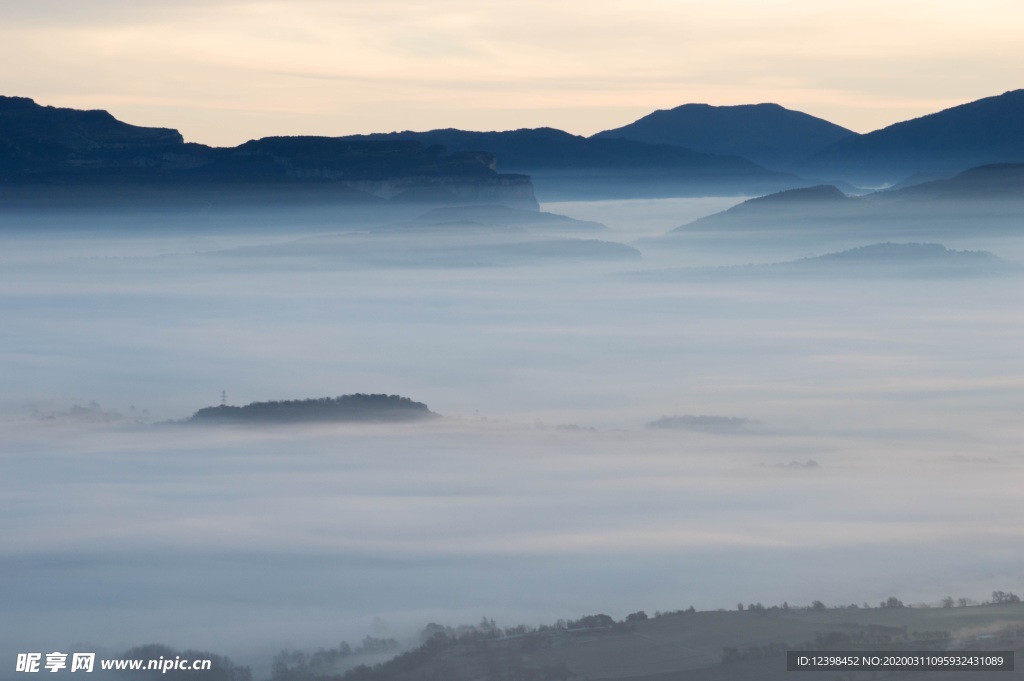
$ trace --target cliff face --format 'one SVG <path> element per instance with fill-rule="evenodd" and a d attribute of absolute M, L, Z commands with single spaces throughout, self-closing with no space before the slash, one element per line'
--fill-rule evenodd
<path fill-rule="evenodd" d="M 119 121 L 105 111 L 82 111 L 70 109 L 40 106 L 30 99 L 15 97 L 0 97 L 0 176 L 7 179 L 50 173 L 59 168 L 70 170 L 104 165 L 103 158 L 120 158 L 137 153 L 154 154 L 165 148 L 184 144 L 177 130 L 132 126 Z"/>
<path fill-rule="evenodd" d="M 177 130 L 162 128 L 151 128 L 135 126 L 119 121 L 107 112 L 100 110 L 79 110 L 38 105 L 29 98 L 0 96 L 0 137 L 5 142 L 14 144 L 60 146 L 74 151 L 85 152 L 92 150 L 157 147 L 183 144 L 183 138 Z"/>
<path fill-rule="evenodd" d="M 2 187 L 49 186 L 51 194 L 74 193 L 77 197 L 99 189 L 113 201 L 129 186 L 174 192 L 177 202 L 193 188 L 209 197 L 210 187 L 225 187 L 235 191 L 274 185 L 273 195 L 298 191 L 316 201 L 346 201 L 369 195 L 377 199 L 411 201 L 499 202 L 520 207 L 537 207 L 529 177 L 497 174 L 495 155 L 483 152 L 450 152 L 443 146 L 410 141 L 358 141 L 312 136 L 262 138 L 229 149 L 186 143 L 175 129 L 133 127 L 102 111 L 82 111 L 41 106 L 26 98 L 0 97 L 0 194 L 9 194 Z"/>

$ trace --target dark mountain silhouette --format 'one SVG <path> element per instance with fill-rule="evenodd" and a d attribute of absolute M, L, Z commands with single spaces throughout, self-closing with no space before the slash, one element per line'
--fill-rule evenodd
<path fill-rule="evenodd" d="M 765 173 L 763 169 L 744 159 L 722 157 L 664 145 L 640 144 L 622 140 L 599 140 L 575 135 L 552 128 L 538 128 L 496 132 L 480 132 L 446 129 L 418 132 L 410 131 L 353 136 L 343 139 L 372 140 L 414 140 L 427 144 L 440 144 L 454 151 L 472 151 L 485 150 L 498 157 L 502 169 L 514 172 L 587 168 L 608 170 L 683 169 L 691 172 L 724 174 L 743 173 Z"/>
<path fill-rule="evenodd" d="M 102 111 L 82 111 L 41 106 L 26 98 L 0 97 L 0 203 L 9 206 L 79 206 L 83 204 L 268 205 L 273 203 L 390 205 L 429 203 L 487 203 L 537 209 L 531 175 L 544 198 L 630 198 L 674 196 L 763 194 L 816 184 L 794 175 L 770 170 L 733 153 L 768 160 L 777 166 L 837 139 L 798 167 L 805 174 L 861 182 L 895 182 L 911 176 L 922 195 L 938 190 L 933 183 L 920 181 L 985 164 L 1024 163 L 1024 89 L 967 104 L 860 136 L 811 116 L 769 104 L 728 107 L 688 105 L 654 113 L 630 125 L 587 138 L 548 128 L 476 133 L 451 129 L 344 137 L 269 137 L 226 149 L 184 142 L 177 130 L 131 126 Z M 976 186 L 968 186 L 970 178 L 951 178 L 940 190 L 980 197 L 986 192 L 1004 195 L 1008 190 L 991 182 L 1013 182 L 1004 170 L 975 175 Z M 660 143 L 616 137 L 627 133 Z"/>
<path fill-rule="evenodd" d="M 779 105 L 766 103 L 753 105 L 713 106 L 706 104 L 687 104 L 668 110 L 658 110 L 626 126 L 597 133 L 594 137 L 600 139 L 620 138 L 655 144 L 669 144 L 706 153 L 740 156 L 771 169 L 783 170 L 841 140 L 858 136 L 853 131 L 804 113 L 787 109 Z"/>
<path fill-rule="evenodd" d="M 104 111 L 82 111 L 41 106 L 29 99 L 0 97 L 0 197 L 7 202 L 48 202 L 67 195 L 79 200 L 116 201 L 141 195 L 143 201 L 162 198 L 183 201 L 236 197 L 262 203 L 295 192 L 305 200 L 348 201 L 473 202 L 505 203 L 536 208 L 530 180 L 525 176 L 496 174 L 494 156 L 483 152 L 450 152 L 443 147 L 411 141 L 346 140 L 323 137 L 269 137 L 230 148 L 216 148 L 184 142 L 177 130 L 144 128 L 123 124 Z"/>
<path fill-rule="evenodd" d="M 192 423 L 233 422 L 238 423 L 267 424 L 306 422 L 351 422 L 410 421 L 438 417 L 425 404 L 397 395 L 373 394 L 357 394 L 329 398 L 262 402 L 255 402 L 241 407 L 224 405 L 199 409 L 188 421 Z"/>
<path fill-rule="evenodd" d="M 951 173 L 986 164 L 1024 162 L 1024 90 L 1015 90 L 1001 95 L 982 99 L 912 120 L 899 123 L 871 133 L 839 141 L 797 166 L 800 172 L 871 184 L 894 183 L 915 173 Z"/>
<path fill-rule="evenodd" d="M 699 219 L 670 231 L 669 235 L 705 230 L 733 229 L 754 230 L 764 228 L 801 228 L 821 226 L 824 222 L 857 217 L 865 213 L 860 205 L 863 199 L 848 196 L 832 185 L 820 185 L 812 187 L 793 189 L 747 200 L 722 212 Z"/>
<path fill-rule="evenodd" d="M 915 184 L 902 189 L 881 191 L 859 197 L 849 197 L 830 185 L 790 190 L 749 200 L 720 213 L 702 218 L 670 231 L 668 237 L 711 231 L 791 231 L 883 233 L 889 230 L 965 233 L 1019 231 L 1021 216 L 1024 212 L 1024 164 L 993 164 L 967 170 L 951 178 Z"/>
<path fill-rule="evenodd" d="M 39 106 L 32 99 L 0 96 L 0 173 L 8 177 L 18 173 L 51 172 L 56 168 L 79 169 L 87 170 L 101 157 L 117 157 L 124 151 L 149 152 L 179 147 L 184 144 L 183 137 L 176 130 L 133 126 L 119 121 L 105 111 L 83 111 L 71 109 Z"/>
<path fill-rule="evenodd" d="M 497 132 L 477 132 L 449 129 L 416 132 L 408 131 L 346 137 L 352 140 L 415 140 L 427 145 L 441 144 L 454 152 L 486 151 L 496 156 L 501 171 L 528 174 L 533 178 L 539 192 L 549 198 L 649 196 L 678 196 L 710 194 L 760 193 L 809 184 L 804 180 L 787 174 L 770 171 L 744 158 L 695 151 L 667 144 L 652 144 L 623 139 L 588 138 L 549 128 L 539 128 Z"/>

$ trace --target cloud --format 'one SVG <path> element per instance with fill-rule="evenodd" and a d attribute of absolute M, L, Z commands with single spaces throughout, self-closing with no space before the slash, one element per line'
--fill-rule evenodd
<path fill-rule="evenodd" d="M 621 264 L 591 263 L 550 267 L 380 269 L 334 261 L 219 254 L 228 247 L 280 243 L 340 229 L 332 217 L 306 222 L 296 212 L 265 228 L 250 214 L 168 227 L 146 216 L 9 219 L 0 256 L 0 314 L 3 318 L 0 475 L 0 600 L 13 615 L 0 633 L 6 645 L 53 649 L 88 634 L 114 650 L 145 641 L 214 650 L 244 661 L 259 651 L 336 644 L 339 637 L 359 640 L 375 616 L 414 629 L 429 621 L 543 622 L 584 613 L 729 606 L 736 602 L 874 602 L 895 594 L 906 602 L 933 601 L 949 593 L 982 597 L 1019 577 L 1021 460 L 1017 357 L 1023 321 L 1017 289 L 997 280 L 918 282 L 895 288 L 884 282 L 653 283 L 617 277 Z M 96 400 L 103 413 L 150 409 L 152 421 L 179 419 L 218 401 L 223 389 L 232 403 L 366 392 L 397 393 L 422 401 L 449 419 L 410 427 L 198 428 L 26 418 L 23 405 L 49 403 L 53 414 Z M 697 430 L 645 429 L 644 423 L 669 414 L 741 414 L 771 427 L 732 438 Z M 601 205 L 611 216 L 607 239 L 626 241 L 667 221 L 661 206 Z M 653 254 L 639 266 L 660 267 L 660 260 L 742 263 L 764 255 L 760 243 Z M 808 246 L 782 239 L 770 247 L 791 260 Z M 673 201 L 681 215 L 696 208 Z"/>

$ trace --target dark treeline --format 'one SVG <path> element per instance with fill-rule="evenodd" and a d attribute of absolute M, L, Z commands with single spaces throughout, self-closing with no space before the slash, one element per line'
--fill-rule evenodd
<path fill-rule="evenodd" d="M 357 394 L 298 400 L 256 402 L 243 406 L 222 405 L 200 409 L 191 417 L 190 422 L 236 422 L 259 423 L 357 421 L 402 421 L 422 419 L 436 416 L 425 404 L 397 395 L 375 394 Z"/>
<path fill-rule="evenodd" d="M 431 681 L 438 679 L 461 681 L 484 678 L 490 681 L 566 681 L 576 676 L 566 664 L 532 665 L 528 663 L 530 653 L 557 645 L 559 637 L 585 635 L 608 635 L 630 630 L 649 620 L 682 617 L 699 617 L 701 613 L 692 606 L 685 609 L 655 612 L 650 616 L 641 609 L 619 620 L 602 613 L 561 620 L 546 625 L 501 627 L 492 619 L 484 617 L 478 625 L 448 626 L 430 622 L 419 634 L 420 645 L 377 665 L 362 664 L 346 669 L 344 663 L 360 651 L 371 652 L 365 644 L 354 651 L 346 644 L 332 651 L 320 651 L 311 655 L 285 651 L 275 658 L 273 681 Z M 843 647 L 888 645 L 932 648 L 950 645 L 953 637 L 949 630 L 909 631 L 907 626 L 868 625 L 817 634 L 814 639 L 796 643 L 777 642 L 745 647 L 729 646 L 722 649 L 722 663 L 729 663 L 782 655 L 788 650 L 829 650 Z M 818 599 L 807 605 L 765 605 L 761 603 L 737 604 L 737 616 L 780 617 L 795 611 L 812 612 L 873 608 L 868 603 L 828 606 Z M 1022 602 L 1013 592 L 994 591 L 991 598 L 979 605 L 1002 605 Z M 890 596 L 873 607 L 890 610 L 908 607 L 898 597 Z M 979 604 L 971 598 L 942 599 L 942 607 L 964 607 Z"/>
<path fill-rule="evenodd" d="M 128 649 L 120 659 L 149 661 L 162 659 L 167 661 L 179 659 L 185 661 L 209 660 L 211 664 L 208 670 L 159 669 L 117 672 L 125 678 L 152 680 L 157 678 L 169 681 L 185 681 L 189 680 L 216 681 L 253 681 L 250 667 L 235 665 L 229 658 L 204 651 L 188 650 L 179 651 L 165 645 L 157 644 L 147 644 Z"/>
<path fill-rule="evenodd" d="M 619 620 L 602 613 L 535 626 L 523 625 L 501 627 L 492 619 L 484 617 L 478 625 L 448 626 L 430 622 L 419 633 L 419 645 L 401 653 L 398 639 L 367 636 L 356 647 L 343 641 L 337 647 L 310 652 L 286 649 L 274 657 L 270 681 L 468 681 L 479 678 L 491 681 L 567 681 L 577 676 L 565 662 L 530 664 L 530 654 L 560 646 L 560 637 L 615 635 L 631 631 L 648 621 L 666 618 L 698 618 L 704 615 L 691 606 L 685 609 L 653 612 L 636 611 Z M 958 639 L 948 630 L 911 631 L 906 625 L 892 626 L 877 624 L 845 624 L 842 631 L 827 631 L 801 642 L 773 642 L 750 646 L 727 646 L 721 649 L 721 663 L 726 664 L 780 656 L 789 650 L 833 650 L 847 648 L 885 646 L 912 649 L 950 649 Z M 204 652 L 178 651 L 159 644 L 134 647 L 122 656 L 134 659 L 212 659 L 211 671 L 167 671 L 167 679 L 199 678 L 215 681 L 253 681 L 249 668 L 234 665 L 228 658 Z M 732 617 L 783 617 L 797 611 L 808 613 L 868 609 L 894 610 L 911 607 L 893 595 L 874 606 L 853 604 L 828 606 L 818 599 L 805 606 L 749 604 L 738 603 Z M 993 590 L 991 598 L 980 603 L 968 598 L 942 598 L 941 608 L 1017 605 L 1023 601 L 1012 591 Z M 366 664 L 365 657 L 394 655 L 376 664 Z M 136 672 L 138 678 L 150 679 L 160 671 Z M 965 640 L 956 645 L 969 647 L 977 643 Z M 686 620 L 700 627 L 701 619 Z"/>

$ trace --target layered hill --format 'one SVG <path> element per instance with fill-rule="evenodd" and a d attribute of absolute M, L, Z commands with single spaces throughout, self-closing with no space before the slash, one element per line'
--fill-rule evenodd
<path fill-rule="evenodd" d="M 990 277 L 1022 274 L 1022 268 L 985 251 L 954 250 L 937 243 L 897 243 L 887 242 L 873 244 L 822 255 L 775 263 L 735 266 L 665 269 L 632 274 L 633 277 L 650 281 L 715 281 L 793 279 L 835 280 L 839 278 L 864 280 L 875 279 L 937 279 Z"/>
<path fill-rule="evenodd" d="M 894 597 L 877 607 L 852 605 L 829 608 L 817 600 L 811 608 L 754 604 L 735 611 L 700 612 L 693 609 L 664 613 L 635 612 L 618 621 L 606 614 L 594 614 L 548 626 L 533 627 L 522 625 L 502 630 L 486 620 L 478 627 L 446 627 L 432 622 L 422 631 L 423 644 L 378 664 L 350 666 L 341 655 L 325 651 L 318 658 L 289 650 L 276 657 L 271 681 L 458 681 L 483 680 L 562 681 L 591 679 L 595 681 L 784 681 L 795 677 L 786 670 L 786 651 L 844 651 L 920 653 L 924 651 L 1019 651 L 1024 644 L 1020 634 L 1024 611 L 1019 602 L 969 607 L 907 607 Z M 797 678 L 830 679 L 960 679 L 974 677 L 962 671 L 952 673 L 911 671 L 834 673 L 827 671 L 796 674 Z"/>
<path fill-rule="evenodd" d="M 409 131 L 348 137 L 343 139 L 381 141 L 412 140 L 427 145 L 441 145 L 455 152 L 483 151 L 495 155 L 501 171 L 527 174 L 534 179 L 538 192 L 546 198 L 607 198 L 759 193 L 806 185 L 807 181 L 788 174 L 772 171 L 740 156 L 701 152 L 668 144 L 640 142 L 626 139 L 595 137 L 587 138 L 551 128 L 538 128 L 496 132 L 478 132 L 450 129 L 417 132 Z"/>
<path fill-rule="evenodd" d="M 493 155 L 481 152 L 449 152 L 445 147 L 408 140 L 346 140 L 324 137 L 269 137 L 226 149 L 185 142 L 175 129 L 133 127 L 102 111 L 83 111 L 42 106 L 26 98 L 0 97 L 0 197 L 7 203 L 53 201 L 57 195 L 102 202 L 140 195 L 145 200 L 206 201 L 233 197 L 262 203 L 286 195 L 299 195 L 305 200 L 354 202 L 395 201 L 432 202 L 484 201 L 536 208 L 529 177 L 497 174 Z"/>
<path fill-rule="evenodd" d="M 625 126 L 597 133 L 595 139 L 624 139 L 655 144 L 668 144 L 705 153 L 740 156 L 771 169 L 788 170 L 795 164 L 840 141 L 858 136 L 854 132 L 825 120 L 797 111 L 787 109 L 777 104 L 766 103 L 753 105 L 715 106 L 704 104 L 687 104 L 668 110 L 658 110 Z"/>
<path fill-rule="evenodd" d="M 818 185 L 813 187 L 788 190 L 747 200 L 722 212 L 705 217 L 672 230 L 669 234 L 679 234 L 697 230 L 788 228 L 815 227 L 827 221 L 834 225 L 838 219 L 856 219 L 866 214 L 862 199 L 848 196 L 832 185 Z"/>
<path fill-rule="evenodd" d="M 976 166 L 998 163 L 1024 163 L 1024 90 L 1015 90 L 958 106 L 915 119 L 895 124 L 874 132 L 840 140 L 796 166 L 799 172 L 867 184 L 892 184 L 916 173 L 954 173 Z"/>
<path fill-rule="evenodd" d="M 725 211 L 696 220 L 669 232 L 669 238 L 700 232 L 763 232 L 778 231 L 811 233 L 840 232 L 864 234 L 906 233 L 916 232 L 965 234 L 1019 232 L 1024 208 L 1024 164 L 993 164 L 967 170 L 951 178 L 912 185 L 898 190 L 882 191 L 860 197 L 849 197 L 832 185 L 790 190 L 745 201 Z"/>
<path fill-rule="evenodd" d="M 950 178 L 944 178 L 908 185 L 894 191 L 880 192 L 867 196 L 868 200 L 881 201 L 908 201 L 937 200 L 949 203 L 957 201 L 1015 203 L 1024 201 L 1024 163 L 998 163 L 968 169 Z"/>

